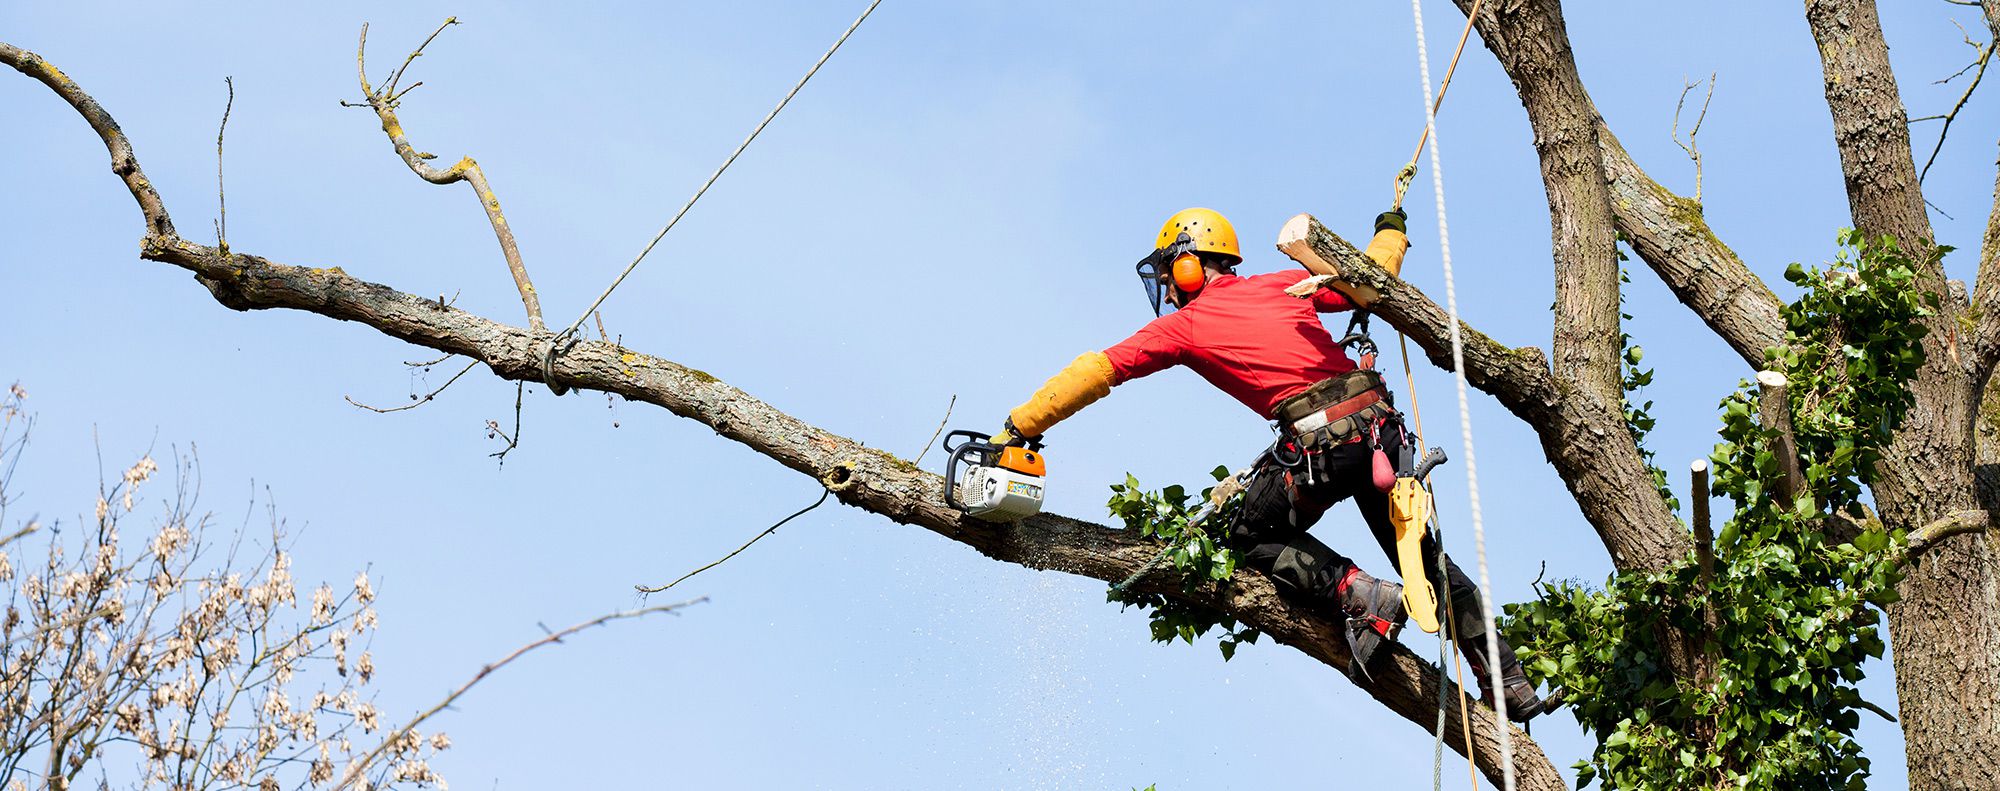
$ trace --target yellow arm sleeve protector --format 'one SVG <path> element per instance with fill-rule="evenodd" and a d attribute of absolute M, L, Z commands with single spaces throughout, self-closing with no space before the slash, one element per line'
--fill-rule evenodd
<path fill-rule="evenodd" d="M 1399 276 L 1404 256 L 1409 246 L 1408 239 L 1404 233 L 1391 229 L 1384 229 L 1375 234 L 1364 253 L 1369 258 L 1393 275 Z"/>
<path fill-rule="evenodd" d="M 1030 399 L 1011 411 L 1010 420 L 1019 434 L 1028 437 L 1040 436 L 1053 426 L 1109 393 L 1114 381 L 1114 370 L 1105 353 L 1094 351 L 1079 356 L 1045 383 Z"/>

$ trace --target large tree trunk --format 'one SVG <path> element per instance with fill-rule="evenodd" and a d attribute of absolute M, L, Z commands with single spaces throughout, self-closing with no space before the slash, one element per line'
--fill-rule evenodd
<path fill-rule="evenodd" d="M 1973 409 L 1979 390 L 1976 355 L 1959 340 L 1959 321 L 1967 306 L 1947 285 L 1942 267 L 1926 260 L 1935 248 L 1911 150 L 1905 113 L 1873 0 L 1808 0 L 1805 12 L 1823 62 L 1826 96 L 1855 227 L 1872 237 L 1891 235 L 1918 264 L 1918 286 L 1940 297 L 1940 308 L 1927 320 L 1926 363 L 1909 387 L 1917 400 L 1878 468 L 1879 479 L 1872 489 L 1885 526 L 1912 531 L 1954 512 L 1975 508 L 1972 449 Z M 1913 562 L 1898 590 L 1903 599 L 1888 608 L 1907 765 L 1912 787 L 1926 789 L 1987 789 L 2000 777 L 2000 581 L 1990 536 L 1963 535 L 1947 539 Z"/>

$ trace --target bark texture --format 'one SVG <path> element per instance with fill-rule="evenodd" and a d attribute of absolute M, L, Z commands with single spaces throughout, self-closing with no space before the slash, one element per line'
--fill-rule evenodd
<path fill-rule="evenodd" d="M 1908 769 L 1913 788 L 1986 789 L 2000 773 L 2000 568 L 1989 536 L 1970 534 L 1945 539 L 1914 561 L 1899 588 L 1903 600 L 1888 608 Z M 1913 258 L 1923 262 L 1934 246 L 1910 146 L 1907 120 L 1872 0 L 1810 0 L 1805 14 L 1822 59 L 1825 87 L 1854 226 L 1870 236 L 1892 235 Z M 1909 387 L 1918 400 L 1885 455 L 1873 493 L 1887 527 L 1912 530 L 1960 510 L 1976 508 L 1972 452 L 1973 411 L 1981 392 L 1976 355 L 1960 354 L 1959 318 L 1966 308 L 1950 293 L 1941 264 L 1932 263 L 1919 269 L 1919 286 L 1941 297 L 1941 309 L 1927 321 L 1926 364 Z"/>
<path fill-rule="evenodd" d="M 1531 118 L 1545 119 L 1534 126 L 1534 139 L 1549 204 L 1556 289 L 1554 317 L 1554 374 L 1568 387 L 1614 407 L 1622 403 L 1616 236 L 1598 143 L 1599 118 L 1578 74 L 1559 4 L 1556 0 L 1529 0 L 1525 2 L 1488 4 L 1476 24 L 1489 49 L 1504 62 L 1518 64 L 1508 71 Z M 1462 9 L 1470 9 L 1474 0 L 1458 0 Z"/>

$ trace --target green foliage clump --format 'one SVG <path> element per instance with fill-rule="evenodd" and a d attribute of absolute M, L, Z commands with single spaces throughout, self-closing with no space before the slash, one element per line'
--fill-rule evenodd
<path fill-rule="evenodd" d="M 1214 487 L 1205 488 L 1192 500 L 1182 485 L 1171 485 L 1156 493 L 1145 489 L 1129 472 L 1125 483 L 1111 485 L 1113 495 L 1106 505 L 1129 529 L 1164 542 L 1161 561 L 1181 580 L 1183 591 L 1191 593 L 1203 582 L 1228 582 L 1240 562 L 1240 554 L 1215 538 L 1206 526 L 1227 524 L 1234 506 L 1234 500 L 1207 519 L 1204 525 L 1190 525 L 1194 513 L 1209 499 Z M 1254 628 L 1239 626 L 1236 620 L 1224 613 L 1157 593 L 1142 593 L 1114 584 L 1107 595 L 1107 600 L 1147 610 L 1153 641 L 1166 643 L 1178 638 L 1189 644 L 1213 630 L 1221 629 L 1220 649 L 1225 661 L 1232 658 L 1239 644 L 1254 643 L 1261 634 Z M 1219 466 L 1211 474 L 1218 482 L 1229 475 L 1228 468 Z"/>
<path fill-rule="evenodd" d="M 1722 402 L 1721 443 L 1713 450 L 1714 490 L 1731 498 L 1734 511 L 1717 538 L 1715 579 L 1704 584 L 1692 555 L 1660 573 L 1615 575 L 1601 591 L 1570 582 L 1542 588 L 1537 601 L 1508 606 L 1503 631 L 1516 647 L 1531 678 L 1564 687 L 1568 708 L 1599 742 L 1590 758 L 1577 764 L 1580 787 L 1595 779 L 1608 789 L 1754 788 L 1759 789 L 1857 789 L 1864 786 L 1870 766 L 1852 735 L 1865 703 L 1856 689 L 1863 661 L 1883 653 L 1876 609 L 1895 600 L 1904 537 L 1874 528 L 1843 544 L 1830 538 L 1825 527 L 1836 511 L 1855 511 L 1877 461 L 1914 399 L 1904 386 L 1924 362 L 1922 318 L 1937 308 L 1938 296 L 1918 289 L 1915 264 L 1891 240 L 1842 231 L 1840 255 L 1827 268 L 1792 266 L 1785 276 L 1805 294 L 1785 310 L 1785 346 L 1767 351 L 1768 366 L 1788 376 L 1789 407 L 1806 490 L 1788 502 L 1781 495 L 1777 433 L 1759 424 L 1757 404 L 1747 382 Z M 1692 657 L 1712 668 L 1712 679 L 1677 676 L 1669 656 Z"/>

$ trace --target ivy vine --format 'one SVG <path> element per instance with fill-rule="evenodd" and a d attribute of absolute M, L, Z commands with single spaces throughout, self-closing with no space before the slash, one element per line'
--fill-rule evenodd
<path fill-rule="evenodd" d="M 1805 490 L 1788 500 L 1781 495 L 1777 432 L 1760 424 L 1756 399 L 1747 381 L 1721 402 L 1721 440 L 1711 456 L 1715 492 L 1730 497 L 1734 511 L 1717 537 L 1715 578 L 1704 582 L 1691 555 L 1659 573 L 1614 575 L 1600 591 L 1574 581 L 1539 587 L 1537 600 L 1507 606 L 1502 627 L 1532 679 L 1562 686 L 1569 711 L 1598 741 L 1591 756 L 1577 764 L 1579 787 L 1598 780 L 1605 789 L 1645 790 L 1686 788 L 1851 789 L 1864 788 L 1870 765 L 1853 736 L 1862 709 L 1880 710 L 1862 699 L 1856 687 L 1865 660 L 1883 655 L 1878 609 L 1896 599 L 1902 532 L 1864 531 L 1850 542 L 1837 542 L 1824 529 L 1836 512 L 1855 512 L 1883 449 L 1914 401 L 1905 386 L 1924 362 L 1922 318 L 1937 309 L 1939 297 L 1918 288 L 1916 272 L 1935 261 L 1913 262 L 1890 237 L 1871 239 L 1850 229 L 1839 234 L 1840 252 L 1825 268 L 1791 265 L 1785 276 L 1804 293 L 1784 310 L 1785 344 L 1766 352 L 1768 367 L 1789 377 L 1789 407 Z M 1710 669 L 1703 679 L 1676 674 L 1668 657 L 1693 653 Z M 1675 632 L 1692 636 L 1696 646 L 1668 644 Z M 1629 391 L 1640 355 L 1630 354 L 1626 378 Z"/>

